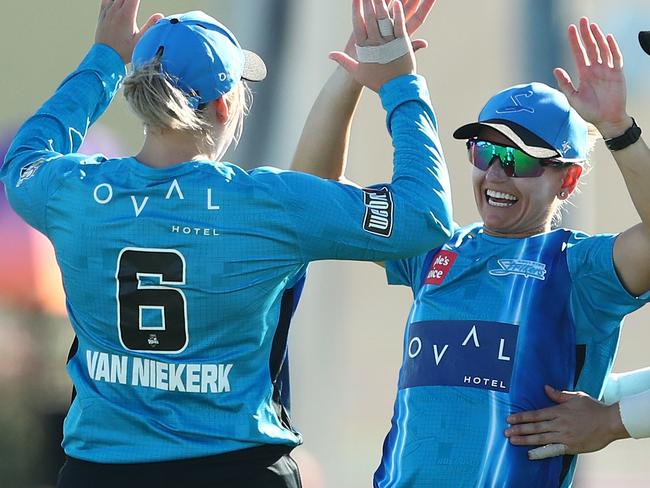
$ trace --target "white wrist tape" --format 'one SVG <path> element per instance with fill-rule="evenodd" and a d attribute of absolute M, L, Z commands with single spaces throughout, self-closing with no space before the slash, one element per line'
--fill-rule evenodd
<path fill-rule="evenodd" d="M 387 64 L 403 56 L 409 52 L 409 47 L 408 42 L 405 37 L 400 37 L 389 42 L 378 46 L 361 46 L 355 45 L 358 61 L 362 63 L 370 63 Z"/>
<path fill-rule="evenodd" d="M 632 437 L 638 439 L 650 437 L 650 390 L 636 395 L 621 398 L 619 405 L 621 419 L 625 428 Z"/>

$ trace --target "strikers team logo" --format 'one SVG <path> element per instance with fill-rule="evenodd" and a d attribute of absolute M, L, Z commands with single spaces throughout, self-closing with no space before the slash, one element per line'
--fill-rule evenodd
<path fill-rule="evenodd" d="M 363 224 L 363 229 L 370 233 L 387 238 L 391 236 L 393 225 L 393 204 L 392 195 L 387 186 L 377 188 L 367 188 L 363 189 L 364 197 L 364 203 L 366 207 Z"/>
<path fill-rule="evenodd" d="M 499 259 L 497 262 L 501 269 L 493 269 L 489 271 L 489 275 L 496 276 L 519 275 L 528 278 L 532 278 L 540 280 L 545 280 L 546 272 L 546 264 L 534 261 L 519 259 Z"/>
<path fill-rule="evenodd" d="M 441 250 L 436 254 L 424 284 L 435 285 L 440 285 L 444 280 L 449 272 L 457 257 L 457 253 L 445 250 Z"/>

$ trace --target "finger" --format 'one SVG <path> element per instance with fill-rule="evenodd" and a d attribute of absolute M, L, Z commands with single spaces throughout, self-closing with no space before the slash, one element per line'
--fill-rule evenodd
<path fill-rule="evenodd" d="M 537 434 L 551 432 L 556 432 L 552 419 L 551 421 L 541 421 L 530 423 L 526 423 L 515 425 L 505 430 L 506 437 L 528 436 L 532 434 Z"/>
<path fill-rule="evenodd" d="M 396 38 L 404 37 L 408 37 L 406 28 L 403 8 L 402 4 L 400 0 L 395 0 L 393 6 L 393 13 L 395 33 Z"/>
<path fill-rule="evenodd" d="M 353 0 L 353 31 L 355 39 L 357 44 L 364 43 L 368 37 L 363 19 L 363 10 L 361 0 Z"/>
<path fill-rule="evenodd" d="M 564 69 L 560 68 L 556 68 L 553 72 L 560 90 L 570 101 L 577 91 L 568 73 Z"/>
<path fill-rule="evenodd" d="M 333 52 L 329 52 L 328 58 L 336 62 L 343 68 L 350 73 L 353 73 L 357 68 L 360 63 L 345 53 L 337 51 Z"/>
<path fill-rule="evenodd" d="M 543 409 L 528 411 L 518 412 L 507 417 L 507 422 L 511 425 L 551 420 L 557 417 L 553 406 Z"/>
<path fill-rule="evenodd" d="M 615 38 L 612 34 L 609 34 L 606 39 L 612 53 L 613 67 L 619 69 L 623 69 L 624 64 L 623 60 L 623 56 L 619 46 Z"/>
<path fill-rule="evenodd" d="M 599 51 L 602 62 L 608 66 L 613 68 L 612 59 L 612 53 L 604 34 L 597 23 L 591 23 L 590 28 L 591 32 L 598 46 Z"/>
<path fill-rule="evenodd" d="M 577 392 L 561 391 L 557 390 L 548 385 L 545 385 L 545 391 L 548 397 L 552 400 L 557 403 L 564 403 L 570 400 L 579 396 Z"/>
<path fill-rule="evenodd" d="M 127 1 L 131 1 L 129 0 L 115 0 L 113 1 L 114 5 L 114 8 L 119 9 L 123 7 Z"/>
<path fill-rule="evenodd" d="M 514 436 L 509 438 L 510 443 L 514 445 L 524 446 L 529 445 L 535 445 L 539 446 L 554 443 L 558 443 L 561 441 L 560 434 L 556 432 L 549 432 L 547 433 L 535 434 L 531 435 L 521 436 Z"/>
<path fill-rule="evenodd" d="M 419 51 L 419 50 L 428 48 L 428 41 L 427 41 L 423 39 L 417 39 L 412 41 L 412 47 L 414 52 Z"/>
<path fill-rule="evenodd" d="M 561 456 L 565 455 L 567 451 L 567 446 L 564 444 L 549 444 L 544 446 L 533 449 L 528 451 L 529 460 L 539 460 L 548 458 L 552 457 Z"/>
<path fill-rule="evenodd" d="M 590 64 L 595 64 L 601 62 L 601 58 L 597 43 L 594 37 L 591 32 L 588 18 L 582 17 L 580 20 L 579 25 L 580 35 L 588 57 Z"/>
<path fill-rule="evenodd" d="M 374 9 L 373 0 L 363 0 L 363 17 L 365 24 L 367 35 L 368 41 L 376 43 L 380 43 L 382 39 L 378 26 L 377 21 L 377 17 Z"/>
<path fill-rule="evenodd" d="M 426 20 L 430 13 L 433 6 L 436 2 L 436 0 L 423 0 L 416 11 L 410 15 L 408 13 L 406 14 L 407 22 L 407 30 L 409 34 L 413 34 Z"/>
<path fill-rule="evenodd" d="M 377 19 L 386 18 L 391 18 L 391 16 L 386 4 L 385 0 L 375 0 L 374 3 L 374 8 L 376 13 Z"/>
<path fill-rule="evenodd" d="M 407 20 L 415 13 L 420 2 L 420 0 L 405 0 L 403 3 L 404 10 L 405 14 L 405 16 Z M 389 7 L 392 12 L 392 0 L 389 5 Z"/>
<path fill-rule="evenodd" d="M 581 42 L 577 27 L 573 24 L 568 28 L 569 42 L 570 46 L 576 66 L 579 70 L 589 64 L 586 52 Z"/>
<path fill-rule="evenodd" d="M 139 30 L 138 35 L 137 33 L 136 39 L 139 40 L 147 31 L 150 28 L 154 25 L 160 20 L 164 18 L 164 15 L 161 13 L 155 13 L 157 14 L 153 14 Z"/>
<path fill-rule="evenodd" d="M 122 0 L 122 5 L 117 7 L 122 9 L 122 14 L 131 21 L 134 27 L 134 32 L 137 28 L 137 17 L 140 4 L 140 0 Z M 115 0 L 116 2 L 120 0 Z"/>

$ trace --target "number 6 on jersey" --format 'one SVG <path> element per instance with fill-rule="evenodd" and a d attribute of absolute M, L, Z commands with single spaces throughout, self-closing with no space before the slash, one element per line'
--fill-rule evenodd
<path fill-rule="evenodd" d="M 118 330 L 121 344 L 130 351 L 168 354 L 181 352 L 186 348 L 188 340 L 186 299 L 183 290 L 165 285 L 184 285 L 186 265 L 183 255 L 175 250 L 157 249 L 123 248 L 118 257 L 116 277 L 117 283 L 117 314 Z"/>

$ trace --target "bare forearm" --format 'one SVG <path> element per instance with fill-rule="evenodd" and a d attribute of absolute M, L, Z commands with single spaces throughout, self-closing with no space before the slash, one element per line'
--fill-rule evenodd
<path fill-rule="evenodd" d="M 307 119 L 292 162 L 291 169 L 330 179 L 341 179 L 345 171 L 349 144 L 350 133 L 353 116 L 363 88 L 351 78 L 346 71 L 338 67 L 325 84 L 313 106 Z"/>

